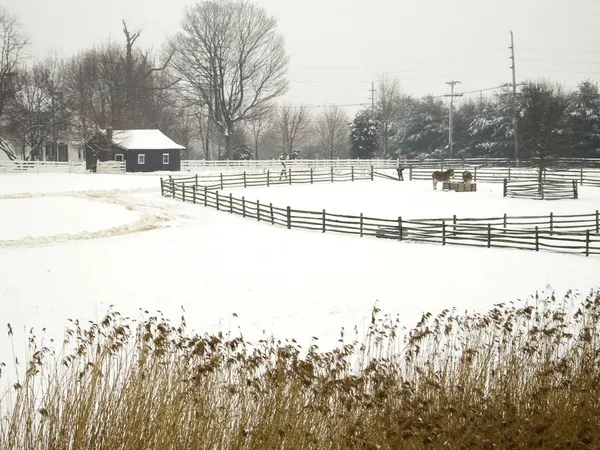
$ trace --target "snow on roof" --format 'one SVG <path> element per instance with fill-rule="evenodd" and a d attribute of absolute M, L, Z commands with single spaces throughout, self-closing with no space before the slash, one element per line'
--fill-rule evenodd
<path fill-rule="evenodd" d="M 112 143 L 126 150 L 160 150 L 185 149 L 185 147 L 177 144 L 157 129 L 146 129 L 142 130 L 113 130 Z M 101 130 L 102 134 L 106 135 L 106 130 Z"/>

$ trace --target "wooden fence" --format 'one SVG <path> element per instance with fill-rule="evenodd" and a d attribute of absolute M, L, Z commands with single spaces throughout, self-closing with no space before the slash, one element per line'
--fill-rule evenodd
<path fill-rule="evenodd" d="M 107 161 L 103 162 L 98 160 L 97 165 L 96 173 L 113 174 L 120 174 L 126 172 L 126 163 L 123 161 Z"/>
<path fill-rule="evenodd" d="M 459 218 L 455 215 L 450 218 L 406 220 L 401 217 L 386 219 L 370 217 L 363 215 L 345 215 L 332 213 L 325 210 L 315 211 L 292 209 L 289 205 L 285 208 L 233 196 L 220 191 L 228 187 L 268 186 L 278 184 L 286 184 L 346 181 L 372 179 L 377 174 L 371 169 L 358 174 L 356 168 L 342 172 L 333 170 L 318 171 L 312 170 L 288 173 L 287 178 L 266 174 L 251 174 L 223 175 L 208 177 L 161 178 L 161 195 L 170 197 L 239 215 L 274 225 L 327 232 L 333 232 L 408 241 L 485 247 L 543 250 L 589 255 L 600 254 L 600 211 L 591 214 L 534 216 L 508 216 L 485 218 Z"/>
<path fill-rule="evenodd" d="M 503 192 L 503 197 L 525 198 L 547 200 L 570 199 L 578 199 L 578 189 L 576 180 L 569 181 L 563 181 L 545 180 L 541 183 L 537 180 L 533 181 L 513 180 L 504 179 Z"/>
<path fill-rule="evenodd" d="M 14 161 L 0 161 L 0 173 L 85 173 L 85 162 L 65 162 L 43 161 L 26 161 L 16 160 Z"/>
<path fill-rule="evenodd" d="M 469 170 L 473 176 L 473 182 L 502 183 L 506 179 L 510 181 L 530 181 L 537 180 L 539 175 L 537 168 L 526 168 L 494 167 L 482 168 L 467 166 L 453 167 L 443 166 L 439 168 L 445 169 L 454 168 L 455 172 L 454 179 L 461 179 L 463 171 Z M 576 169 L 555 170 L 551 169 L 546 170 L 544 174 L 544 180 L 548 182 L 570 182 L 575 179 L 580 185 L 596 186 L 600 188 L 600 169 L 592 168 L 580 168 Z M 412 180 L 431 180 L 432 172 L 431 168 L 410 166 L 409 173 L 408 179 Z"/>
<path fill-rule="evenodd" d="M 475 167 L 510 167 L 535 168 L 538 164 L 537 159 L 523 160 L 517 163 L 514 159 L 504 158 L 483 158 L 423 159 L 409 159 L 405 158 L 395 159 L 307 159 L 285 160 L 286 165 L 290 167 L 337 168 L 344 168 L 366 166 L 372 166 L 376 168 L 396 168 L 400 163 L 406 167 L 419 167 L 428 169 L 439 170 L 438 168 L 465 167 L 471 170 Z M 281 163 L 279 159 L 263 160 L 181 160 L 181 171 L 204 171 L 208 169 L 221 169 L 225 170 L 232 169 L 245 169 L 249 171 L 253 169 L 274 169 L 280 167 Z M 553 163 L 558 166 L 572 168 L 600 168 L 600 158 L 558 158 Z"/>

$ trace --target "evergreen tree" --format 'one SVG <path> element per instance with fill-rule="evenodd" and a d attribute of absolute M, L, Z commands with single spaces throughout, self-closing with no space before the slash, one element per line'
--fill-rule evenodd
<path fill-rule="evenodd" d="M 496 94 L 494 98 L 479 107 L 479 112 L 476 117 L 472 120 L 468 128 L 472 149 L 469 156 L 486 157 L 512 157 L 514 154 L 514 146 L 512 93 L 505 87 L 500 93 Z"/>
<path fill-rule="evenodd" d="M 600 150 L 600 92 L 597 83 L 586 81 L 579 84 L 578 91 L 573 94 L 567 111 L 568 128 L 573 146 L 572 156 L 583 157 L 598 157 Z"/>
<path fill-rule="evenodd" d="M 441 157 L 445 155 L 445 148 L 447 144 L 448 129 L 447 110 L 443 102 L 439 99 L 430 96 L 423 99 L 417 99 L 413 100 L 407 105 L 408 109 L 404 125 L 405 129 L 404 137 L 401 145 L 408 157 L 426 156 Z"/>
<path fill-rule="evenodd" d="M 350 135 L 351 143 L 350 158 L 370 159 L 374 157 L 378 149 L 377 140 L 377 125 L 372 112 L 370 109 L 364 109 L 359 111 L 358 111 L 351 125 L 351 131 Z"/>

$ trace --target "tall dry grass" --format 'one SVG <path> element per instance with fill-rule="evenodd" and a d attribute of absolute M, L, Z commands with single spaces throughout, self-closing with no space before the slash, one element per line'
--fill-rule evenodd
<path fill-rule="evenodd" d="M 35 335 L 30 337 L 31 357 L 26 374 L 0 400 L 5 415 L 0 420 L 0 449 L 352 449 L 522 449 L 537 448 L 560 449 L 600 448 L 600 290 L 583 297 L 569 293 L 559 300 L 552 294 L 535 296 L 528 301 L 497 305 L 486 314 L 462 315 L 448 309 L 435 317 L 427 313 L 411 331 L 398 330 L 398 322 L 374 309 L 371 326 L 363 342 L 343 342 L 333 351 L 321 353 L 315 345 L 303 350 L 295 342 L 264 340 L 252 346 L 240 337 L 188 334 L 184 318 L 178 326 L 157 315 L 135 322 L 111 311 L 101 322 L 85 327 L 77 322 L 67 331 L 63 351 L 55 356 L 50 349 L 37 347 Z"/>

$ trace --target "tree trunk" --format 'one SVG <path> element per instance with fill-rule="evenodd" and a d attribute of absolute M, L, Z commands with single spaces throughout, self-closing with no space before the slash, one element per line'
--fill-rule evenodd
<path fill-rule="evenodd" d="M 226 140 L 226 159 L 229 160 L 233 160 L 233 135 L 230 133 L 225 136 Z"/>
<path fill-rule="evenodd" d="M 233 134 L 234 130 L 233 123 L 228 121 L 227 124 L 227 133 L 225 137 L 226 139 L 226 159 L 231 160 L 233 160 L 233 138 L 234 138 Z"/>

